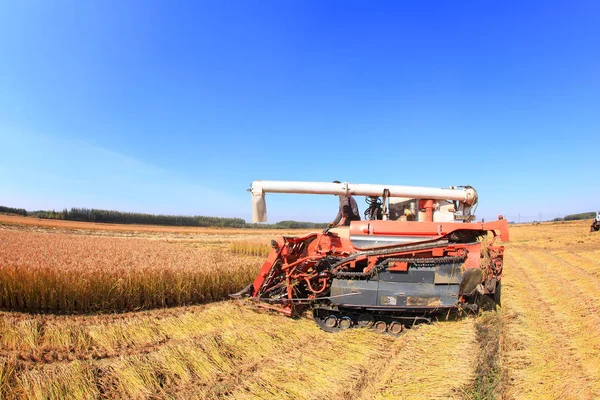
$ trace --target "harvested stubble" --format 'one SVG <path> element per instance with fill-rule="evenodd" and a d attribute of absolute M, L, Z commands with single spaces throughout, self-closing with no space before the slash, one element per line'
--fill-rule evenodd
<path fill-rule="evenodd" d="M 202 303 L 222 299 L 254 279 L 262 259 L 237 256 L 220 251 L 196 249 L 153 240 L 112 238 L 0 230 L 0 306 L 4 309 L 31 312 L 44 312 L 67 313 L 122 311 Z"/>
<path fill-rule="evenodd" d="M 600 347 L 600 234 L 589 233 L 589 221 L 533 226 L 519 226 L 511 229 L 512 241 L 507 252 L 503 292 L 503 313 L 506 317 L 501 362 L 509 379 L 503 394 L 505 398 L 532 399 L 548 398 L 559 399 L 600 399 L 600 371 L 598 360 Z"/>
<path fill-rule="evenodd" d="M 1 345 L 5 349 L 0 356 L 0 385 L 4 384 L 0 397 L 13 398 L 25 397 L 59 399 L 76 395 L 81 398 L 148 398 L 323 399 L 345 399 L 372 398 L 376 396 L 414 395 L 418 398 L 442 398 L 457 397 L 456 387 L 471 379 L 470 369 L 474 347 L 471 319 L 415 329 L 397 339 L 360 330 L 353 330 L 340 334 L 329 334 L 319 330 L 310 318 L 293 320 L 271 313 L 253 311 L 251 306 L 231 301 L 204 306 L 123 314 L 116 316 L 30 316 L 4 313 L 0 336 L 10 333 L 10 339 Z"/>
<path fill-rule="evenodd" d="M 403 337 L 404 341 L 397 341 L 389 346 L 388 351 L 393 354 L 383 370 L 378 372 L 371 383 L 372 387 L 363 393 L 362 399 L 457 399 L 465 397 L 461 390 L 465 386 L 470 384 L 475 378 L 474 370 L 478 351 L 473 318 L 463 320 L 423 326 Z"/>
<path fill-rule="evenodd" d="M 271 250 L 272 250 L 271 246 L 261 242 L 252 242 L 243 241 L 239 242 L 232 242 L 229 247 L 230 251 L 236 254 L 254 256 L 267 257 Z"/>

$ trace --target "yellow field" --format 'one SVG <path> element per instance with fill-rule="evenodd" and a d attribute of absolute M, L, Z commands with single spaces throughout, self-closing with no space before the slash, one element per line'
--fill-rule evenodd
<path fill-rule="evenodd" d="M 28 314 L 6 311 L 0 313 L 0 398 L 59 398 L 362 399 L 476 399 L 491 398 L 524 399 L 600 399 L 600 233 L 588 233 L 588 222 L 511 227 L 512 242 L 507 246 L 503 285 L 503 306 L 498 312 L 416 328 L 397 338 L 356 330 L 331 335 L 319 330 L 309 317 L 295 320 L 260 310 L 244 302 L 226 301 L 189 305 L 216 300 L 251 280 L 260 266 L 265 249 L 274 233 L 250 231 L 120 229 L 34 224 L 24 225 L 0 216 L 0 298 L 4 307 L 73 312 L 104 310 L 103 314 L 86 315 Z M 174 304 L 182 306 L 156 309 L 151 308 Z M 123 313 L 110 311 L 137 310 Z"/>

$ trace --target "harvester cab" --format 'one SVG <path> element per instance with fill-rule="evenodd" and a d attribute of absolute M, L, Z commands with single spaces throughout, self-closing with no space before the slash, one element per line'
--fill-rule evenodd
<path fill-rule="evenodd" d="M 359 327 L 397 335 L 409 326 L 463 310 L 476 311 L 481 308 L 494 308 L 501 303 L 501 287 L 504 247 L 496 244 L 496 240 L 509 241 L 508 224 L 502 217 L 492 222 L 475 222 L 474 212 L 478 199 L 476 190 L 468 185 L 446 189 L 389 185 L 315 182 L 255 181 L 252 185 L 253 222 L 267 222 L 265 193 L 334 194 L 366 196 L 369 207 L 365 213 L 366 221 L 352 221 L 349 227 L 339 227 L 298 237 L 284 236 L 272 241 L 272 249 L 254 282 L 231 297 L 250 297 L 267 307 L 291 316 L 312 308 L 314 321 L 323 329 L 330 332 Z"/>

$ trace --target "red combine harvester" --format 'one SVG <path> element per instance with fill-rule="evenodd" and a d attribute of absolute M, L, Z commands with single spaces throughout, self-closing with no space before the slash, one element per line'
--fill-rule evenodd
<path fill-rule="evenodd" d="M 356 327 L 371 328 L 380 333 L 400 334 L 404 328 L 442 316 L 454 315 L 461 310 L 476 311 L 480 308 L 495 308 L 500 302 L 504 247 L 495 244 L 497 237 L 504 241 L 509 239 L 507 221 L 501 218 L 491 222 L 474 222 L 473 212 L 477 203 L 477 192 L 469 186 L 446 189 L 389 185 L 312 182 L 256 181 L 252 183 L 253 222 L 266 222 L 265 193 L 293 193 L 367 196 L 368 209 L 364 212 L 367 218 L 381 218 L 350 222 L 350 226 L 337 227 L 299 237 L 285 236 L 271 242 L 273 248 L 254 282 L 231 297 L 251 296 L 265 306 L 291 316 L 312 308 L 314 320 L 323 330 L 331 332 Z"/>

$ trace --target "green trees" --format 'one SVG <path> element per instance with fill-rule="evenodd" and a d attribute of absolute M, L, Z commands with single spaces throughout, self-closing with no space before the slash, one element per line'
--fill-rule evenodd
<path fill-rule="evenodd" d="M 585 212 L 587 213 L 572 214 L 566 216 L 562 219 L 566 221 L 573 220 L 592 219 L 596 218 L 596 213 L 594 212 Z"/>
<path fill-rule="evenodd" d="M 32 213 L 34 215 L 41 218 L 54 218 L 68 220 L 90 222 L 112 223 L 123 224 L 144 224 L 153 225 L 176 226 L 217 227 L 244 227 L 245 221 L 240 218 L 224 218 L 218 217 L 196 216 L 167 215 L 125 212 L 108 210 L 81 208 L 72 208 L 69 210 L 64 210 L 60 213 L 43 211 Z"/>
<path fill-rule="evenodd" d="M 18 208 L 14 208 L 2 206 L 0 206 L 0 213 L 9 213 L 21 215 L 25 216 L 27 215 L 27 211 L 24 209 Z"/>
<path fill-rule="evenodd" d="M 226 218 L 222 217 L 167 215 L 125 212 L 110 210 L 79 208 L 63 209 L 62 211 L 48 210 L 28 211 L 21 209 L 0 206 L 0 212 L 11 213 L 39 218 L 91 222 L 123 224 L 133 224 L 175 226 L 206 227 L 241 228 L 270 229 L 323 229 L 328 224 L 293 221 L 281 221 L 275 224 L 247 224 L 243 218 Z"/>
<path fill-rule="evenodd" d="M 329 224 L 325 223 L 302 222 L 298 221 L 287 220 L 285 221 L 281 221 L 274 224 L 246 224 L 245 227 L 247 228 L 262 229 L 324 229 Z"/>

